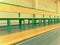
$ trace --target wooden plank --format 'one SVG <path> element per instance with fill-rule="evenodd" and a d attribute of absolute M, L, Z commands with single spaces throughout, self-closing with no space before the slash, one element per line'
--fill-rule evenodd
<path fill-rule="evenodd" d="M 0 4 L 0 11 L 11 12 L 15 12 L 16 13 L 20 12 L 21 13 L 33 14 L 42 14 L 44 12 L 40 11 L 31 9 L 25 8 L 14 6 L 4 4 Z"/>
<path fill-rule="evenodd" d="M 60 24 L 55 24 L 57 25 L 52 25 L 39 28 L 34 29 L 21 32 L 11 34 L 3 36 L 0 36 L 0 45 L 11 45 L 19 42 L 30 38 L 36 36 L 47 32 L 52 30 L 53 29 L 60 27 Z"/>
<path fill-rule="evenodd" d="M 0 4 L 0 11 L 3 12 L 12 12 L 17 13 L 21 12 L 19 13 L 31 14 L 35 14 L 44 15 L 42 14 L 46 15 L 50 15 L 53 16 L 51 15 L 56 16 L 60 16 L 60 15 L 55 13 L 43 11 L 31 9 L 18 6 L 16 6 L 5 4 Z"/>

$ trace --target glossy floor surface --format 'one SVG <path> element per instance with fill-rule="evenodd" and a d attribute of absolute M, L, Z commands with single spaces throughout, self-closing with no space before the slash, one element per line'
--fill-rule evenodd
<path fill-rule="evenodd" d="M 26 40 L 20 43 L 16 44 L 17 45 L 60 45 L 60 28 L 57 28 L 49 32 L 43 34 L 35 37 L 28 40 Z"/>

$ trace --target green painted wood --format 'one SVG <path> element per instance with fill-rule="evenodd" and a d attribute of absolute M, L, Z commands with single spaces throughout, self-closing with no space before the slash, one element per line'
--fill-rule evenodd
<path fill-rule="evenodd" d="M 17 20 L 21 19 L 22 20 L 26 20 L 30 19 L 30 20 L 34 19 L 39 20 L 40 19 L 44 20 L 45 19 L 45 20 L 50 19 L 54 19 L 54 18 L 0 18 L 0 20 Z M 58 18 L 55 18 L 55 20 L 56 19 Z M 60 19 L 60 18 L 59 17 L 59 19 Z"/>
<path fill-rule="evenodd" d="M 22 29 L 22 24 L 20 19 L 19 22 L 19 28 Z M 18 13 L 18 17 L 20 18 L 20 13 Z"/>
<path fill-rule="evenodd" d="M 46 26 L 46 20 L 43 20 L 43 26 Z"/>
<path fill-rule="evenodd" d="M 51 24 L 53 24 L 53 19 L 51 19 Z"/>
<path fill-rule="evenodd" d="M 32 19 L 32 28 L 34 28 L 34 19 Z"/>
<path fill-rule="evenodd" d="M 18 17 L 20 17 L 20 13 L 18 13 Z"/>
<path fill-rule="evenodd" d="M 59 23 L 59 16 L 57 16 L 57 23 Z"/>
<path fill-rule="evenodd" d="M 50 25 L 54 23 L 53 20 L 55 19 L 50 17 L 52 16 L 49 16 L 50 20 Z"/>
<path fill-rule="evenodd" d="M 30 29 L 30 20 L 28 20 L 28 26 Z"/>
<path fill-rule="evenodd" d="M 51 22 L 49 18 L 48 21 L 48 25 L 51 25 Z"/>
<path fill-rule="evenodd" d="M 54 16 L 54 23 L 55 25 L 57 21 L 56 20 L 56 16 Z"/>
<path fill-rule="evenodd" d="M 42 21 L 43 20 L 39 19 L 39 28 L 42 24 Z"/>
<path fill-rule="evenodd" d="M 59 22 L 59 17 L 58 19 L 58 24 Z"/>
<path fill-rule="evenodd" d="M 43 26 L 47 25 L 46 24 L 46 20 L 44 19 L 43 20 Z M 44 17 L 45 19 L 45 15 L 43 15 L 43 19 Z"/>
<path fill-rule="evenodd" d="M 60 23 L 60 18 L 58 22 Z"/>
<path fill-rule="evenodd" d="M 57 21 L 56 20 L 55 18 L 55 25 Z"/>
<path fill-rule="evenodd" d="M 26 25 L 25 20 L 23 20 L 24 30 L 26 29 Z"/>
<path fill-rule="evenodd" d="M 48 25 L 56 24 L 60 23 L 60 18 L 0 18 L 0 22 L 2 20 L 7 20 L 8 30 L 8 32 L 12 32 L 11 27 L 11 22 L 9 21 L 14 20 L 19 20 L 19 28 L 22 29 L 22 21 L 23 19 L 23 23 L 24 27 L 23 25 L 24 28 L 23 28 L 25 31 L 26 25 L 25 20 L 28 20 L 28 24 L 30 28 L 30 20 L 32 20 L 32 28 L 35 28 L 37 23 L 36 20 L 39 20 L 39 27 L 42 26 L 46 26 L 47 25 L 46 22 L 47 24 L 46 20 L 48 20 Z M 43 23 L 42 21 L 43 19 Z M 53 20 L 54 20 L 54 21 L 53 22 Z"/>
<path fill-rule="evenodd" d="M 11 25 L 11 21 L 9 20 L 7 20 L 7 23 L 8 33 L 11 33 L 12 31 Z"/>
<path fill-rule="evenodd" d="M 37 21 L 38 20 L 34 20 L 34 27 L 36 27 Z"/>
<path fill-rule="evenodd" d="M 19 20 L 19 27 L 22 31 L 22 20 Z"/>
<path fill-rule="evenodd" d="M 54 25 L 55 23 L 55 15 L 54 17 Z"/>
<path fill-rule="evenodd" d="M 57 19 L 55 19 L 56 25 L 57 23 Z"/>

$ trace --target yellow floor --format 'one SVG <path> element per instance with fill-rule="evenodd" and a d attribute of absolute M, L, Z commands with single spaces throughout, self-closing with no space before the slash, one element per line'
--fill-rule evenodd
<path fill-rule="evenodd" d="M 60 27 L 60 24 L 56 24 L 56 25 L 47 26 L 43 27 L 30 30 L 25 31 L 12 34 L 9 34 L 4 36 L 0 36 L 0 45 L 11 45 L 19 42 L 27 39 L 41 34 L 52 30 L 53 29 Z"/>

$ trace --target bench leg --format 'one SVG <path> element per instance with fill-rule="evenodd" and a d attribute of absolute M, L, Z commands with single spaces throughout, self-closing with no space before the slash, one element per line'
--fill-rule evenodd
<path fill-rule="evenodd" d="M 7 20 L 7 21 L 8 33 L 11 33 L 12 31 L 11 24 L 10 20 Z"/>

